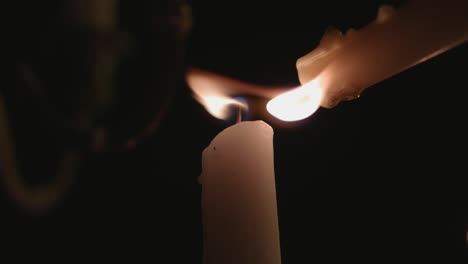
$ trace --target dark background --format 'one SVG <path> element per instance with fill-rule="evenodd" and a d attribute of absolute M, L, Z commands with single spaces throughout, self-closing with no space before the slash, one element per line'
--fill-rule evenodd
<path fill-rule="evenodd" d="M 275 167 L 282 254 L 283 263 L 396 262 L 426 263 L 431 260 L 437 263 L 462 263 L 466 255 L 465 235 L 467 218 L 466 187 L 461 180 L 466 177 L 466 102 L 464 96 L 467 86 L 468 48 L 465 44 L 367 89 L 358 100 L 343 103 L 333 109 L 321 109 L 305 120 L 288 124 L 276 121 L 271 116 L 251 116 L 269 122 L 274 128 Z M 192 97 L 184 82 L 181 78 L 175 88 L 177 92 L 166 116 L 154 134 L 131 150 L 94 154 L 87 157 L 71 190 L 57 207 L 45 214 L 32 214 L 18 209 L 2 190 L 0 211 L 2 254 L 18 250 L 16 257 L 31 256 L 40 261 L 46 261 L 60 252 L 66 253 L 67 259 L 83 256 L 90 260 L 95 255 L 116 261 L 124 257 L 143 258 L 156 263 L 202 263 L 202 232 L 200 204 L 201 186 L 196 182 L 201 170 L 201 152 L 215 135 L 232 123 L 213 119 Z M 286 1 L 280 3 L 245 1 L 192 1 L 193 26 L 184 55 L 184 67 L 195 66 L 248 82 L 269 85 L 298 85 L 295 60 L 316 47 L 325 29 L 333 25 L 344 31 L 351 27 L 359 28 L 373 21 L 379 4 L 388 3 L 399 5 L 404 1 Z"/>

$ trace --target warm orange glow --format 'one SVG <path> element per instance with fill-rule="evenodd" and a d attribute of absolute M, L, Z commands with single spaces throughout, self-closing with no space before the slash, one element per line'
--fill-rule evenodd
<path fill-rule="evenodd" d="M 248 107 L 246 103 L 238 100 L 233 99 L 229 91 L 230 83 L 214 74 L 198 70 L 192 70 L 187 73 L 186 80 L 189 86 L 194 93 L 194 97 L 210 114 L 219 119 L 229 119 L 229 106 L 235 105 L 247 111 Z"/>
<path fill-rule="evenodd" d="M 233 112 L 228 108 L 231 106 L 239 107 L 245 110 L 249 109 L 246 103 L 235 99 L 236 96 L 251 96 L 262 97 L 270 100 L 267 106 L 267 110 L 273 115 L 279 119 L 285 121 L 294 121 L 306 118 L 315 112 L 320 105 L 323 97 L 321 88 L 317 79 L 302 86 L 292 90 L 286 87 L 272 86 L 264 86 L 245 82 L 196 68 L 190 68 L 186 74 L 186 80 L 193 93 L 194 97 L 210 114 L 219 119 L 226 119 L 230 118 L 229 114 Z"/>
<path fill-rule="evenodd" d="M 314 80 L 306 84 L 297 88 L 284 93 L 270 100 L 267 105 L 268 112 L 277 118 L 284 121 L 295 121 L 307 118 L 315 112 L 320 106 L 323 97 L 323 93 L 318 84 L 319 84 L 318 80 Z"/>
<path fill-rule="evenodd" d="M 245 103 L 231 98 L 219 95 L 212 95 L 208 96 L 197 96 L 198 100 L 205 108 L 210 114 L 219 119 L 229 119 L 229 106 L 236 105 L 236 106 L 246 110 L 248 108 Z"/>
<path fill-rule="evenodd" d="M 233 99 L 238 96 L 255 96 L 270 99 L 287 90 L 287 87 L 267 86 L 250 83 L 245 82 L 200 69 L 194 68 L 190 68 L 186 74 L 186 80 L 194 95 L 195 99 L 203 105 L 208 112 L 217 118 L 222 119 L 229 119 L 229 106 L 235 105 L 237 107 L 247 110 L 248 106 L 245 102 Z"/>

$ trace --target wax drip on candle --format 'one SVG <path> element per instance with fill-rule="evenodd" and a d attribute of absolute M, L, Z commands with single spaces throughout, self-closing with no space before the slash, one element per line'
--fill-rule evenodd
<path fill-rule="evenodd" d="M 449 1 L 413 0 L 397 8 L 387 5 L 380 6 L 375 19 L 367 25 L 356 30 L 350 30 L 344 35 L 337 30 L 327 30 L 317 47 L 297 60 L 296 66 L 300 83 L 303 85 L 320 78 L 323 91 L 323 99 L 319 105 L 326 108 L 333 108 L 340 102 L 357 98 L 366 89 L 384 80 L 464 43 L 468 42 L 468 18 L 466 14 L 468 9 L 468 1 Z"/>

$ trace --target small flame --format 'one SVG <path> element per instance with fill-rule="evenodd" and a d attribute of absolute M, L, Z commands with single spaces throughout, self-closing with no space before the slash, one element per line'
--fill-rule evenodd
<path fill-rule="evenodd" d="M 237 96 L 255 96 L 270 99 L 286 91 L 287 87 L 267 86 L 250 83 L 245 82 L 224 76 L 211 72 L 196 68 L 190 68 L 186 74 L 186 80 L 193 93 L 196 100 L 203 105 L 208 112 L 219 119 L 228 119 L 230 114 L 229 107 L 233 105 L 245 111 L 249 108 L 244 101 L 235 99 Z"/>
<path fill-rule="evenodd" d="M 270 100 L 267 105 L 268 112 L 277 118 L 284 121 L 295 121 L 307 118 L 315 112 L 320 106 L 323 96 L 323 92 L 320 88 L 318 80 L 315 79 L 302 86 L 282 94 Z"/>
<path fill-rule="evenodd" d="M 248 109 L 247 105 L 243 102 L 228 97 L 217 95 L 212 95 L 208 96 L 197 96 L 198 100 L 205 108 L 210 114 L 219 119 L 228 119 L 230 115 L 229 106 L 235 105 L 243 109 Z"/>
<path fill-rule="evenodd" d="M 229 82 L 223 79 L 223 77 L 212 73 L 196 69 L 193 69 L 187 72 L 186 79 L 188 84 L 194 94 L 195 99 L 204 106 L 204 107 L 210 114 L 219 119 L 228 119 L 230 116 L 229 106 L 236 106 L 244 110 L 248 110 L 248 105 L 244 102 L 233 98 L 234 96 L 231 90 L 233 85 Z"/>

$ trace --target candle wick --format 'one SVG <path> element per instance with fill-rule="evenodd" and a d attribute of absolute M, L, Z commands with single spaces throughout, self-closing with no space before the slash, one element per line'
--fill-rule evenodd
<path fill-rule="evenodd" d="M 242 121 L 242 108 L 240 107 L 238 107 L 238 110 L 236 123 L 238 123 Z"/>

